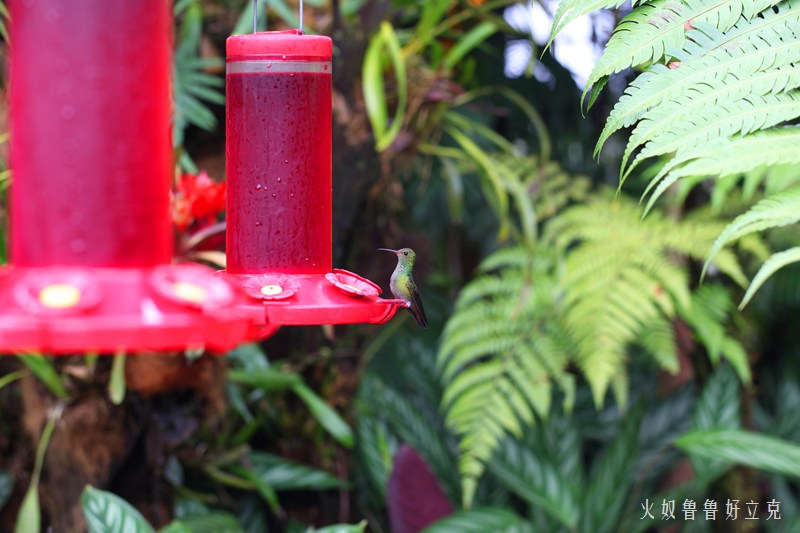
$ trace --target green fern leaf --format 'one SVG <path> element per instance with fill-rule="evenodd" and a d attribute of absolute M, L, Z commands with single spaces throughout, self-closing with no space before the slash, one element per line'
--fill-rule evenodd
<path fill-rule="evenodd" d="M 679 363 L 674 330 L 671 322 L 663 320 L 650 322 L 642 329 L 642 333 L 639 337 L 639 341 L 657 363 L 659 367 L 672 374 L 677 374 L 679 369 Z"/>
<path fill-rule="evenodd" d="M 569 359 L 562 342 L 556 339 L 563 337 L 551 315 L 555 299 L 554 283 L 547 281 L 546 261 L 534 260 L 528 253 L 517 250 L 500 250 L 485 260 L 482 267 L 494 270 L 500 267 L 498 272 L 481 275 L 464 289 L 456 305 L 456 311 L 444 330 L 436 364 L 446 385 L 441 405 L 446 409 L 446 425 L 460 436 L 459 448 L 461 452 L 459 467 L 462 475 L 463 501 L 467 507 L 472 502 L 477 481 L 494 449 L 506 433 L 520 434 L 523 426 L 532 425 L 535 415 L 546 416 L 550 407 L 553 381 L 568 384 L 565 369 Z M 538 283 L 532 284 L 530 280 L 534 272 Z"/>
<path fill-rule="evenodd" d="M 709 107 L 697 114 L 675 125 L 648 142 L 630 165 L 627 174 L 644 159 L 689 148 L 693 148 L 710 140 L 737 135 L 744 135 L 800 117 L 800 92 L 769 94 L 762 96 L 753 93 L 738 101 L 726 102 L 714 107 Z"/>
<path fill-rule="evenodd" d="M 682 49 L 687 27 L 697 22 L 708 22 L 724 32 L 732 27 L 742 15 L 749 19 L 768 7 L 777 3 L 777 0 L 716 0 L 712 2 L 701 0 L 685 0 L 678 2 L 671 0 L 661 0 L 648 3 L 633 11 L 620 22 L 609 41 L 603 54 L 590 75 L 584 93 L 595 83 L 603 77 L 630 67 L 658 62 L 666 56 L 666 51 L 671 48 Z"/>
<path fill-rule="evenodd" d="M 550 222 L 545 237 L 567 252 L 562 283 L 565 291 L 562 301 L 564 327 L 576 342 L 578 350 L 573 358 L 591 385 L 596 403 L 601 404 L 607 389 L 624 371 L 629 345 L 639 340 L 650 329 L 668 333 L 677 308 L 690 306 L 689 280 L 684 266 L 675 260 L 682 255 L 698 260 L 704 259 L 711 244 L 725 225 L 707 215 L 699 214 L 681 221 L 669 220 L 659 215 L 640 221 L 638 205 L 620 198 L 612 202 L 600 199 L 570 209 Z M 654 348 L 649 354 L 667 370 L 675 370 L 674 345 L 660 338 L 659 342 L 641 343 L 646 350 Z M 735 256 L 726 255 L 720 269 L 739 280 L 745 280 Z"/>
<path fill-rule="evenodd" d="M 604 8 L 619 8 L 624 2 L 624 0 L 562 0 L 559 5 L 555 13 L 551 29 L 551 35 L 546 47 L 548 49 L 557 34 L 568 24 L 580 16 Z M 644 0 L 632 0 L 632 4 L 636 5 Z"/>
<path fill-rule="evenodd" d="M 657 199 L 672 185 L 682 178 L 713 175 L 723 177 L 752 171 L 756 169 L 772 165 L 800 163 L 800 127 L 794 126 L 764 130 L 747 136 L 718 140 L 678 154 L 652 179 L 644 195 L 654 189 L 647 203 L 645 214 L 651 209 Z"/>
<path fill-rule="evenodd" d="M 724 230 L 715 241 L 708 255 L 703 271 L 705 273 L 709 264 L 723 247 L 731 242 L 751 233 L 760 232 L 770 228 L 794 224 L 800 221 L 800 186 L 763 199 L 753 206 L 750 210 L 733 220 Z"/>
<path fill-rule="evenodd" d="M 791 65 L 765 71 L 760 71 L 750 75 L 743 73 L 731 73 L 723 79 L 712 79 L 703 84 L 694 87 L 691 93 L 666 102 L 650 110 L 644 114 L 632 133 L 624 152 L 621 167 L 624 179 L 631 169 L 626 166 L 633 151 L 647 142 L 665 133 L 671 128 L 698 114 L 703 110 L 720 103 L 734 101 L 755 94 L 765 94 L 785 92 L 800 87 L 800 66 Z"/>
<path fill-rule="evenodd" d="M 739 307 L 742 308 L 751 300 L 757 290 L 765 283 L 768 278 L 778 270 L 790 264 L 800 261 L 800 247 L 796 247 L 777 253 L 772 256 L 764 263 L 755 276 L 747 290 Z"/>
<path fill-rule="evenodd" d="M 741 19 L 729 32 L 723 33 L 710 24 L 695 22 L 695 29 L 689 32 L 683 50 L 670 52 L 680 63 L 677 69 L 660 64 L 654 64 L 632 82 L 613 109 L 601 134 L 595 149 L 595 156 L 611 134 L 634 123 L 649 109 L 663 102 L 687 93 L 689 89 L 710 79 L 724 78 L 727 73 L 747 68 L 751 72 L 780 67 L 800 60 L 800 0 L 787 0 L 777 5 L 775 10 L 766 10 L 762 16 L 751 20 Z"/>

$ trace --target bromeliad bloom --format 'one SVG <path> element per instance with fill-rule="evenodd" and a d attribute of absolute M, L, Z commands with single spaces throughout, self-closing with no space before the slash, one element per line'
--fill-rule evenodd
<path fill-rule="evenodd" d="M 177 188 L 172 197 L 172 220 L 179 231 L 183 231 L 195 222 L 202 224 L 209 224 L 214 222 L 219 214 L 224 211 L 226 202 L 225 196 L 226 186 L 225 182 L 218 183 L 211 179 L 205 171 L 196 175 L 190 174 L 182 174 L 177 181 Z"/>

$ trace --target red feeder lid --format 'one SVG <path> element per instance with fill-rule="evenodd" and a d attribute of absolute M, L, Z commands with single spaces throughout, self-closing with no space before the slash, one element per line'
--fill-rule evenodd
<path fill-rule="evenodd" d="M 332 41 L 330 37 L 317 35 L 307 35 L 296 29 L 281 31 L 271 31 L 231 36 L 226 41 L 227 62 L 246 59 L 266 57 L 275 57 L 286 60 L 326 60 L 330 61 L 332 54 Z"/>

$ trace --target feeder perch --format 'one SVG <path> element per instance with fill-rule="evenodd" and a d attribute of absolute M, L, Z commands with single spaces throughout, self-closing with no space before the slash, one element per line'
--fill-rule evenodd
<path fill-rule="evenodd" d="M 224 276 L 237 282 L 251 299 L 245 308 L 252 317 L 272 326 L 359 323 L 383 323 L 393 316 L 402 300 L 379 299 L 380 287 L 357 274 L 340 269 L 332 270 L 331 259 L 332 210 L 331 147 L 331 64 L 332 42 L 329 37 L 303 34 L 301 30 L 263 32 L 230 37 L 227 41 L 226 97 L 227 175 L 227 269 Z"/>
<path fill-rule="evenodd" d="M 10 49 L 11 91 L 11 155 L 13 179 L 10 191 L 10 265 L 0 270 L 0 351 L 43 351 L 48 353 L 165 350 L 205 347 L 214 350 L 230 349 L 245 338 L 252 324 L 238 308 L 246 298 L 209 268 L 198 265 L 172 265 L 172 232 L 169 213 L 169 190 L 172 171 L 170 80 L 171 67 L 171 5 L 163 0 L 111 1 L 11 0 L 10 8 L 13 45 Z"/>

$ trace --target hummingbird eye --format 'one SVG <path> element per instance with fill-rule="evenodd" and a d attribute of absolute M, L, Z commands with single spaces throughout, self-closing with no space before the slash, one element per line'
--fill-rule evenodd
<path fill-rule="evenodd" d="M 407 256 L 408 256 L 408 252 L 404 252 L 404 255 Z"/>

